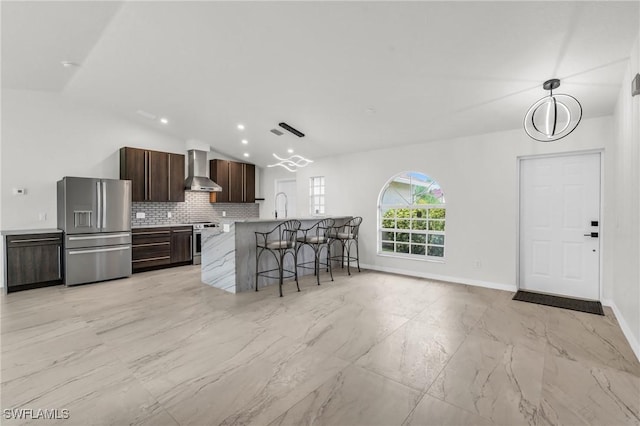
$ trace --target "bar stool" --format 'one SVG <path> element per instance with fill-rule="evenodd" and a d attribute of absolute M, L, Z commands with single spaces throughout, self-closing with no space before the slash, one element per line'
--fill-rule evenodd
<path fill-rule="evenodd" d="M 296 248 L 297 234 L 301 224 L 299 220 L 289 220 L 279 224 L 269 232 L 255 232 L 256 242 L 256 278 L 255 276 L 256 291 L 258 291 L 258 276 L 275 279 L 279 279 L 279 293 L 281 298 L 283 295 L 282 290 L 283 278 L 288 278 L 295 277 L 296 285 L 299 291 L 298 279 L 296 266 L 297 260 L 297 252 Z M 259 262 L 262 254 L 266 252 L 271 253 L 275 259 L 277 264 L 277 268 L 261 271 L 259 269 Z M 287 254 L 291 254 L 293 258 L 294 271 L 284 269 L 284 260 Z M 275 271 L 279 271 L 277 277 L 269 274 Z M 284 276 L 285 271 L 290 275 Z"/>
<path fill-rule="evenodd" d="M 357 262 L 358 271 L 361 272 L 359 264 L 359 250 L 358 241 L 359 227 L 362 221 L 362 217 L 354 217 L 345 223 L 345 224 L 333 227 L 330 232 L 330 244 L 337 241 L 341 244 L 342 252 L 341 254 L 330 257 L 331 261 L 337 260 L 341 261 L 342 268 L 344 268 L 345 252 L 346 250 L 347 270 L 350 276 L 350 265 L 353 260 Z M 351 253 L 351 249 L 354 244 L 355 245 L 356 253 L 354 257 Z"/>
<path fill-rule="evenodd" d="M 320 270 L 320 266 L 326 266 L 328 272 L 330 272 L 331 282 L 333 279 L 330 257 L 329 232 L 334 226 L 335 221 L 332 219 L 324 219 L 317 222 L 307 229 L 303 229 L 299 230 L 297 240 L 298 244 L 296 249 L 298 253 L 303 247 L 308 246 L 314 251 L 314 260 L 297 264 L 298 268 L 314 269 L 314 274 L 317 278 L 317 284 L 320 285 L 320 280 L 319 276 Z M 326 248 L 327 258 L 325 263 L 320 262 L 322 248 Z M 308 265 L 314 263 L 313 267 Z M 299 253 L 297 257 L 299 260 Z"/>

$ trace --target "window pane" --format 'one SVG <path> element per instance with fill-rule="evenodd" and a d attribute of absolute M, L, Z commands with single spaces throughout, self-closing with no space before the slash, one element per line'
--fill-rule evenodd
<path fill-rule="evenodd" d="M 397 222 L 397 228 L 400 229 L 410 229 L 410 220 L 408 219 L 398 219 Z"/>
<path fill-rule="evenodd" d="M 382 222 L 382 228 L 391 229 L 395 228 L 395 220 L 393 219 L 383 219 Z"/>
<path fill-rule="evenodd" d="M 387 241 L 394 241 L 394 233 L 392 232 L 382 232 L 382 240 Z"/>
<path fill-rule="evenodd" d="M 445 222 L 443 221 L 431 221 L 430 219 L 429 224 L 429 230 L 442 231 L 446 230 L 445 229 Z"/>
<path fill-rule="evenodd" d="M 411 242 L 414 243 L 420 243 L 424 244 L 426 242 L 425 239 L 426 238 L 425 234 L 417 234 L 413 233 L 411 237 Z"/>
<path fill-rule="evenodd" d="M 412 210 L 412 217 L 415 218 L 426 218 L 427 216 L 427 210 L 425 209 L 416 209 Z"/>
<path fill-rule="evenodd" d="M 412 222 L 412 229 L 417 230 L 425 230 L 426 228 L 426 220 L 418 220 L 414 219 Z"/>
<path fill-rule="evenodd" d="M 408 233 L 396 233 L 396 241 L 407 242 L 409 242 L 410 234 Z"/>
<path fill-rule="evenodd" d="M 438 235 L 430 234 L 428 240 L 429 244 L 433 244 L 444 245 L 444 235 Z"/>
<path fill-rule="evenodd" d="M 437 208 L 433 208 L 435 209 L 429 209 L 429 218 L 436 219 L 444 219 L 445 217 L 445 209 Z"/>
<path fill-rule="evenodd" d="M 394 252 L 394 243 L 389 243 L 383 242 L 382 245 L 382 251 L 387 252 Z"/>
<path fill-rule="evenodd" d="M 444 256 L 444 247 L 432 246 L 428 246 L 428 250 L 427 252 L 429 256 L 433 256 L 442 257 Z"/>
<path fill-rule="evenodd" d="M 424 255 L 425 253 L 425 246 L 423 245 L 418 245 L 412 244 L 411 247 L 411 253 L 414 254 Z"/>
<path fill-rule="evenodd" d="M 397 244 L 397 247 L 396 252 L 401 253 L 409 253 L 409 244 Z"/>

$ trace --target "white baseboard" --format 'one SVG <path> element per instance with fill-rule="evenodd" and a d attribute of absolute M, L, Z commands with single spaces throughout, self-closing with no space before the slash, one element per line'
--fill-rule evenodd
<path fill-rule="evenodd" d="M 640 361 L 640 345 L 638 341 L 632 332 L 629 326 L 624 317 L 615 304 L 612 300 L 608 299 L 603 299 L 601 302 L 603 305 L 611 307 L 622 330 L 637 359 Z"/>
<path fill-rule="evenodd" d="M 475 286 L 493 289 L 516 292 L 518 287 L 514 284 L 507 284 L 490 282 L 465 278 L 449 276 L 420 272 L 420 271 L 383 267 L 376 265 L 369 265 L 361 264 L 361 267 L 366 269 L 416 277 L 448 282 Z"/>

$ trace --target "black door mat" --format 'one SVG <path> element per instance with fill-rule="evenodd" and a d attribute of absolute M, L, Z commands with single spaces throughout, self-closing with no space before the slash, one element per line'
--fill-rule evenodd
<path fill-rule="evenodd" d="M 567 309 L 604 316 L 602 305 L 599 301 L 587 301 L 563 297 L 518 290 L 512 299 L 520 301 L 538 304 Z"/>

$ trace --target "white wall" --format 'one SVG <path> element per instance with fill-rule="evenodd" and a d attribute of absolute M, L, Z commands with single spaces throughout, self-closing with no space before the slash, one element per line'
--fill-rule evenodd
<path fill-rule="evenodd" d="M 320 159 L 296 173 L 298 181 L 298 212 L 308 211 L 308 177 L 313 176 L 326 176 L 326 208 L 329 215 L 345 214 L 364 217 L 361 227 L 361 263 L 378 269 L 508 289 L 516 289 L 516 237 L 518 206 L 517 202 L 518 192 L 517 160 L 519 156 L 581 150 L 602 149 L 613 136 L 612 117 L 602 117 L 583 121 L 571 135 L 554 143 L 541 143 L 530 140 L 522 129 L 477 136 Z M 443 189 L 447 203 L 446 258 L 444 263 L 377 256 L 377 204 L 379 192 L 390 177 L 407 170 L 424 172 L 439 182 Z M 266 168 L 263 179 L 266 208 L 273 205 L 272 180 L 291 174 Z M 482 266 L 478 269 L 474 265 L 477 260 Z"/>
<path fill-rule="evenodd" d="M 607 248 L 611 250 L 610 265 L 607 269 L 607 279 L 613 282 L 612 291 L 604 295 L 611 301 L 619 321 L 638 357 L 640 360 L 640 172 L 640 96 L 631 97 L 631 82 L 634 76 L 640 72 L 640 34 L 632 51 L 628 68 L 623 81 L 614 116 L 615 132 L 615 142 L 612 146 L 609 155 L 610 180 L 605 200 L 609 208 L 609 232 L 614 236 Z"/>
<path fill-rule="evenodd" d="M 56 182 L 64 176 L 78 176 L 112 178 L 119 178 L 119 148 L 126 146 L 140 147 L 185 154 L 185 142 L 149 127 L 78 104 L 56 93 L 29 91 L 2 90 L 2 137 L 0 215 L 0 229 L 56 228 Z M 12 195 L 12 188 L 25 188 L 27 192 L 24 196 Z M 39 213 L 47 213 L 46 221 L 39 221 Z"/>

